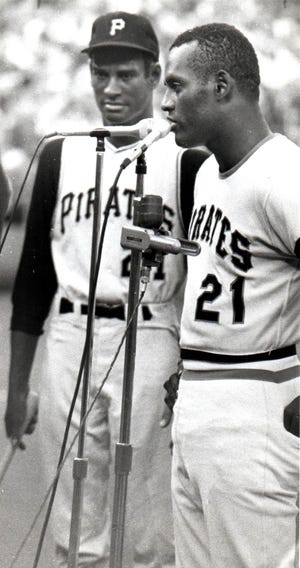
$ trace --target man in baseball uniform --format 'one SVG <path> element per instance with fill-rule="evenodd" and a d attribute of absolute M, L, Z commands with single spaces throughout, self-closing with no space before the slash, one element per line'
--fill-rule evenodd
<path fill-rule="evenodd" d="M 172 43 L 166 68 L 166 92 L 162 106 L 173 126 L 176 142 L 183 148 L 204 143 L 212 153 L 198 173 L 195 184 L 194 207 L 188 235 L 201 245 L 201 255 L 189 258 L 181 330 L 181 353 L 183 364 L 173 425 L 173 462 L 172 483 L 174 502 L 176 568 L 291 568 L 297 566 L 295 547 L 297 527 L 299 478 L 299 362 L 295 347 L 300 337 L 300 200 L 299 172 L 300 149 L 283 135 L 272 133 L 259 108 L 259 68 L 255 51 L 245 36 L 232 26 L 221 24 L 209 24 L 184 32 Z"/>
<path fill-rule="evenodd" d="M 50 310 L 40 392 L 39 425 L 45 474 L 49 483 L 53 480 L 70 405 L 73 395 L 85 338 L 89 283 L 91 240 L 95 191 L 96 144 L 93 138 L 65 137 L 49 142 L 41 154 L 34 185 L 23 251 L 13 293 L 12 351 L 6 424 L 8 436 L 17 436 L 25 414 L 30 370 L 39 335 Z M 159 428 L 163 381 L 176 370 L 179 358 L 177 298 L 185 278 L 185 264 L 182 256 L 167 255 L 154 270 L 139 314 L 131 431 L 133 461 L 128 490 L 125 538 L 127 567 L 167 568 L 174 565 L 170 488 L 170 433 Z M 153 92 L 160 80 L 159 50 L 156 36 L 148 20 L 138 15 L 116 12 L 100 17 L 94 22 L 89 46 L 84 50 L 88 55 L 95 99 L 105 125 L 133 125 L 153 115 Z M 88 419 L 85 451 L 88 462 L 88 471 L 85 483 L 79 554 L 79 567 L 107 568 L 109 560 L 111 487 L 111 460 L 119 436 L 124 354 L 123 349 Z M 113 359 L 125 329 L 131 252 L 120 247 L 121 227 L 132 222 L 132 204 L 136 186 L 135 164 L 131 163 L 120 178 L 117 193 L 112 203 L 104 243 L 100 273 L 97 286 L 90 395 L 94 398 Z M 194 150 L 183 151 L 175 145 L 173 133 L 156 142 L 146 153 L 147 171 L 144 184 L 144 192 L 163 196 L 164 212 L 163 227 L 176 236 L 184 236 L 184 219 L 189 217 L 189 204 L 196 171 L 208 154 Z M 67 563 L 73 484 L 72 467 L 76 446 L 61 473 L 53 514 L 53 528 L 59 567 L 66 567 Z M 138 142 L 134 137 L 111 138 L 105 141 L 101 199 L 104 205 L 121 162 L 132 153 Z M 78 430 L 80 419 L 80 400 L 77 401 L 71 424 L 70 440 Z"/>

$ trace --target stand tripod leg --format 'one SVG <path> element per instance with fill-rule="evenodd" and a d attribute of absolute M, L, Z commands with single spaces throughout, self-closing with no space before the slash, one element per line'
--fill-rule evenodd
<path fill-rule="evenodd" d="M 112 539 L 110 555 L 110 566 L 122 567 L 122 559 L 124 539 L 125 516 L 127 493 L 127 479 L 131 470 L 132 460 L 132 448 L 130 444 L 116 443 L 115 466 L 115 474 L 116 478 L 114 498 L 114 502 L 112 528 L 112 533 L 115 535 Z"/>
<path fill-rule="evenodd" d="M 79 545 L 78 535 L 80 534 L 81 522 L 81 514 L 83 495 L 82 486 L 87 475 L 88 461 L 86 458 L 74 458 L 73 465 L 73 477 L 74 481 L 72 510 L 73 512 L 73 529 L 70 534 L 68 561 L 68 568 L 76 567 Z"/>

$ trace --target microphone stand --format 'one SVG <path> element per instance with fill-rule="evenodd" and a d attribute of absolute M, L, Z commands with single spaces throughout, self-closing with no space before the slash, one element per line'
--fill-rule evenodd
<path fill-rule="evenodd" d="M 145 171 L 144 158 L 143 153 L 139 159 L 136 171 L 138 175 L 134 214 L 133 225 L 122 228 L 121 239 L 121 247 L 131 249 L 131 265 L 129 287 L 129 300 L 127 322 L 131 321 L 126 341 L 122 406 L 119 443 L 116 444 L 115 470 L 115 483 L 111 538 L 110 563 L 108 568 L 122 568 L 126 500 L 128 476 L 131 470 L 132 458 L 132 447 L 130 443 L 130 426 L 136 346 L 137 316 L 137 311 L 134 311 L 139 300 L 139 285 L 140 279 L 144 284 L 148 282 L 151 268 L 160 264 L 165 253 L 180 254 L 196 256 L 200 253 L 200 246 L 196 242 L 185 239 L 171 238 L 168 233 L 162 229 L 163 217 L 163 206 L 161 197 L 156 195 L 142 195 L 142 181 L 141 177 Z"/>
<path fill-rule="evenodd" d="M 109 132 L 103 129 L 90 132 L 90 136 L 97 137 L 96 156 L 95 189 L 94 214 L 93 219 L 92 240 L 90 270 L 87 323 L 86 340 L 85 348 L 86 354 L 83 377 L 81 405 L 81 428 L 79 432 L 77 457 L 73 461 L 73 480 L 74 478 L 72 509 L 69 541 L 68 562 L 68 568 L 77 568 L 78 564 L 78 556 L 80 536 L 82 504 L 83 499 L 84 481 L 87 475 L 88 459 L 84 457 L 84 451 L 86 432 L 86 422 L 85 418 L 87 411 L 92 361 L 93 343 L 94 320 L 96 297 L 96 293 L 93 294 L 93 290 L 96 268 L 101 219 L 101 199 L 103 160 L 105 148 L 104 139 L 109 136 Z"/>
<path fill-rule="evenodd" d="M 124 372 L 120 429 L 119 441 L 116 445 L 115 462 L 115 481 L 112 520 L 110 557 L 109 568 L 122 568 L 123 547 L 128 477 L 131 470 L 132 458 L 132 448 L 130 441 L 131 410 L 132 406 L 133 383 L 135 364 L 137 321 L 138 314 L 136 308 L 139 298 L 140 271 L 142 256 L 142 251 L 138 250 L 132 250 L 129 286 L 127 325 L 130 322 L 126 338 L 125 349 Z M 146 172 L 146 162 L 143 152 L 137 159 L 136 172 L 137 176 L 134 203 L 133 224 L 137 225 L 139 221 L 138 207 L 143 194 L 143 177 Z"/>

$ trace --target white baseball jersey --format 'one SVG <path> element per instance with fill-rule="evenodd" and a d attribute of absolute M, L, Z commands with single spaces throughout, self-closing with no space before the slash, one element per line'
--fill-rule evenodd
<path fill-rule="evenodd" d="M 13 293 L 13 305 L 12 328 L 35 334 L 40 334 L 55 294 L 57 299 L 85 306 L 88 302 L 92 230 L 95 193 L 96 155 L 96 140 L 90 137 L 80 138 L 55 139 L 46 145 L 40 157 L 29 211 L 24 245 Z M 198 169 L 207 156 L 207 152 L 196 150 L 183 151 L 176 146 L 172 134 L 150 147 L 146 154 L 147 172 L 144 178 L 144 194 L 157 194 L 163 197 L 163 227 L 177 237 L 184 236 L 183 224 L 187 226 L 191 209 L 195 176 Z M 118 190 L 111 205 L 104 244 L 96 297 L 97 303 L 124 304 L 127 299 L 130 269 L 131 250 L 121 248 L 121 227 L 132 223 L 133 199 L 136 188 L 136 163 L 125 169 L 119 179 Z M 183 286 L 185 270 L 183 255 L 169 255 L 163 257 L 162 263 L 151 271 L 151 281 L 145 294 L 145 303 L 151 303 L 151 314 L 159 316 L 160 326 L 169 327 L 171 312 L 176 311 L 178 289 Z M 121 164 L 137 144 L 117 149 L 106 140 L 101 190 L 102 212 L 105 208 L 109 192 Z"/>
<path fill-rule="evenodd" d="M 57 203 L 54 216 L 52 239 L 52 253 L 61 295 L 71 300 L 87 302 L 89 281 L 93 206 L 95 191 L 96 140 L 88 138 L 66 138 L 63 143 Z M 117 194 L 111 208 L 105 238 L 96 300 L 113 304 L 126 301 L 128 292 L 129 263 L 131 251 L 120 247 L 121 230 L 123 226 L 132 223 L 133 199 L 136 187 L 136 164 L 134 163 L 124 170 L 119 181 Z M 179 166 L 177 157 L 181 151 L 174 143 L 173 136 L 169 135 L 166 139 L 161 140 L 148 149 L 146 156 L 147 172 L 144 178 L 144 194 L 150 193 L 162 196 L 164 209 L 164 228 L 172 232 L 173 236 L 184 236 L 178 208 Z M 152 270 L 151 280 L 146 295 L 146 302 L 160 303 L 169 301 L 174 295 L 184 278 L 184 265 L 182 255 L 169 255 L 164 257 L 162 265 Z M 107 141 L 105 145 L 101 205 L 103 214 L 109 192 L 120 165 L 136 145 L 117 149 Z"/>
<path fill-rule="evenodd" d="M 299 177 L 300 149 L 283 135 L 272 135 L 254 148 L 242 161 L 229 171 L 221 175 L 215 156 L 210 156 L 199 171 L 196 179 L 194 208 L 188 238 L 198 241 L 202 247 L 199 257 L 188 257 L 188 275 L 182 320 L 181 345 L 185 368 L 195 370 L 230 367 L 230 363 L 239 362 L 238 356 L 265 353 L 295 344 L 300 338 L 300 190 Z M 271 362 L 259 361 L 259 368 L 265 368 Z M 223 362 L 219 355 L 236 356 Z M 201 352 L 210 352 L 207 357 Z M 246 362 L 241 361 L 243 368 Z"/>

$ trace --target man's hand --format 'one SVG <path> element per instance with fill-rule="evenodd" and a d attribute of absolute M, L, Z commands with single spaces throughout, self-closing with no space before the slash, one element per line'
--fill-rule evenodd
<path fill-rule="evenodd" d="M 182 371 L 180 369 L 178 372 L 171 375 L 168 380 L 164 383 L 164 387 L 167 392 L 167 394 L 164 399 L 165 403 L 165 407 L 161 418 L 160 425 L 163 428 L 169 425 L 173 414 L 173 408 L 177 398 L 177 394 L 179 382 Z"/>
<path fill-rule="evenodd" d="M 27 397 L 24 393 L 15 393 L 9 396 L 5 416 L 5 423 L 7 436 L 13 440 L 21 440 L 23 434 L 31 434 L 34 430 L 37 422 L 38 410 L 38 395 L 32 390 Z M 24 449 L 25 448 L 24 444 L 20 441 L 19 448 Z"/>
<path fill-rule="evenodd" d="M 29 385 L 30 374 L 39 336 L 31 334 L 18 330 L 13 330 L 11 334 L 11 355 L 8 386 L 8 393 L 7 406 L 5 416 L 6 435 L 14 441 L 19 440 L 24 433 L 32 433 L 35 427 L 37 420 L 37 394 L 30 390 Z"/>
<path fill-rule="evenodd" d="M 284 412 L 284 426 L 286 430 L 298 437 L 300 437 L 300 396 L 297 396 L 291 403 L 285 407 Z"/>

